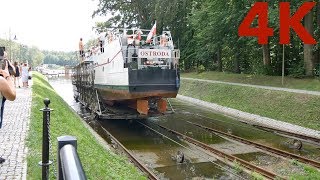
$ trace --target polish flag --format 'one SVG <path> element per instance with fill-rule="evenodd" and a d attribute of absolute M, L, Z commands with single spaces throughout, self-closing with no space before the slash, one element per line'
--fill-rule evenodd
<path fill-rule="evenodd" d="M 150 43 L 153 36 L 156 35 L 156 21 L 152 28 L 147 37 L 146 42 L 149 43 Z"/>

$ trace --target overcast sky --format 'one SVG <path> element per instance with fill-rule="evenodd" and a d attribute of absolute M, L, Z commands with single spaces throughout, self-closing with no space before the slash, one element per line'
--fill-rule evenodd
<path fill-rule="evenodd" d="M 107 20 L 106 16 L 93 20 L 91 17 L 93 11 L 97 9 L 97 1 L 89 0 L 1 0 L 0 3 L 1 10 L 0 11 L 0 38 L 9 39 L 9 29 L 11 29 L 11 39 L 16 35 L 18 40 L 16 42 L 30 46 L 34 45 L 43 50 L 72 51 L 78 50 L 78 43 L 81 36 L 85 42 L 90 38 L 95 37 L 94 31 L 91 31 L 95 21 L 100 21 Z"/>

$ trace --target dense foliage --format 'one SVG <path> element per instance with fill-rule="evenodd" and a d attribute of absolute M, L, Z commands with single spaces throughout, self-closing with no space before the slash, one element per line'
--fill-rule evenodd
<path fill-rule="evenodd" d="M 63 52 L 47 51 L 41 50 L 34 46 L 30 47 L 29 46 L 20 44 L 13 41 L 11 41 L 0 39 L 0 46 L 5 46 L 6 48 L 6 52 L 8 53 L 9 59 L 12 59 L 13 61 L 22 62 L 26 62 L 33 67 L 35 67 L 42 64 L 55 64 L 63 66 L 68 65 L 73 65 L 77 64 L 77 56 L 76 52 Z"/>
<path fill-rule="evenodd" d="M 207 70 L 228 71 L 238 73 L 281 75 L 282 69 L 282 57 L 283 46 L 279 44 L 279 1 L 272 0 L 268 1 L 269 7 L 269 26 L 274 28 L 274 37 L 269 38 L 269 44 L 261 46 L 257 42 L 257 38 L 243 37 L 238 37 L 238 27 L 252 6 L 257 1 L 251 0 L 227 0 L 223 1 L 219 0 L 136 0 L 132 1 L 122 0 L 99 0 L 99 6 L 92 16 L 111 14 L 114 16 L 107 22 L 103 22 L 97 25 L 101 30 L 103 26 L 132 27 L 151 28 L 156 19 L 158 32 L 162 30 L 171 30 L 176 45 L 181 51 L 181 58 L 180 65 L 182 70 L 188 71 L 193 70 L 202 71 Z M 319 63 L 319 44 L 312 46 L 305 46 L 293 30 L 291 33 L 291 44 L 285 46 L 285 74 L 300 77 L 306 75 L 313 76 L 315 69 Z M 308 14 L 303 21 L 309 32 L 313 33 L 313 37 L 318 40 L 320 36 L 319 32 L 320 16 L 320 3 L 318 3 L 317 8 L 313 8 L 312 13 Z M 291 3 L 291 15 L 306 1 L 291 0 L 293 1 L 286 1 Z M 307 54 L 308 50 L 313 53 Z"/>

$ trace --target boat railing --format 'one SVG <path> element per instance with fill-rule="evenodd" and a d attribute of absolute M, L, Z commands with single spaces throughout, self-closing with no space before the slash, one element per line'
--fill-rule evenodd
<path fill-rule="evenodd" d="M 158 48 L 152 47 L 153 49 L 149 47 L 136 47 L 132 45 L 133 46 L 122 47 L 122 49 L 118 52 L 114 52 L 117 54 L 114 54 L 113 58 L 108 58 L 107 61 L 102 63 L 98 64 L 98 58 L 101 53 L 98 53 L 87 57 L 84 61 L 85 62 L 89 62 L 93 64 L 95 66 L 104 66 L 108 64 L 113 62 L 119 54 L 122 54 L 124 64 L 124 68 L 139 69 L 141 69 L 153 67 L 157 67 L 163 69 L 176 69 L 179 63 L 180 55 L 180 51 L 177 49 L 172 49 L 169 47 L 159 47 L 158 45 Z M 159 53 L 163 52 L 168 53 L 167 56 L 163 57 L 147 56 L 140 56 L 139 52 L 144 50 L 154 52 L 154 50 Z"/>
<path fill-rule="evenodd" d="M 161 35 L 157 35 L 152 37 L 151 42 L 147 43 L 147 37 L 150 32 L 150 30 L 144 29 L 138 29 L 135 28 L 131 29 L 115 29 L 117 30 L 112 29 L 108 30 L 106 34 L 106 38 L 105 45 L 106 45 L 118 39 L 121 45 L 121 46 L 125 46 L 129 44 L 142 45 L 164 46 L 174 47 L 172 37 L 170 31 L 163 31 Z"/>
<path fill-rule="evenodd" d="M 123 48 L 122 51 L 123 56 L 124 60 L 124 67 L 126 68 L 137 69 L 141 69 L 153 67 L 158 67 L 162 69 L 176 69 L 179 63 L 180 55 L 180 51 L 176 49 L 170 49 L 169 47 L 165 48 L 154 49 L 144 48 L 137 48 L 131 47 L 129 48 Z M 170 54 L 166 57 L 155 57 L 149 56 L 151 57 L 146 57 L 140 56 L 140 50 L 159 50 L 160 54 L 161 53 L 163 49 L 165 52 L 169 52 Z"/>

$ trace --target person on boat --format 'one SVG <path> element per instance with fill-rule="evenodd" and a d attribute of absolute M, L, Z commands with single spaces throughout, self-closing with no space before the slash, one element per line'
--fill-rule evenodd
<path fill-rule="evenodd" d="M 112 34 L 109 30 L 107 34 L 109 35 L 107 35 L 108 39 L 108 43 L 111 43 L 113 39 L 113 38 Z"/>
<path fill-rule="evenodd" d="M 160 42 L 160 46 L 164 47 L 168 45 L 168 38 L 166 34 L 162 34 L 161 37 Z"/>
<path fill-rule="evenodd" d="M 135 40 L 135 45 L 138 46 L 136 45 L 140 45 L 141 38 L 142 40 L 141 34 L 143 34 L 141 30 L 137 30 L 135 38 L 134 42 Z"/>
<path fill-rule="evenodd" d="M 84 46 L 82 40 L 82 38 L 80 38 L 79 45 L 79 52 L 81 60 L 82 62 L 83 60 L 84 56 L 85 58 L 84 50 Z"/>
<path fill-rule="evenodd" d="M 127 44 L 132 44 L 133 46 L 134 42 L 134 35 L 127 35 Z"/>
<path fill-rule="evenodd" d="M 104 33 L 100 33 L 99 40 L 100 48 L 100 52 L 103 53 L 104 53 L 104 46 L 106 38 L 105 36 L 107 35 Z"/>

